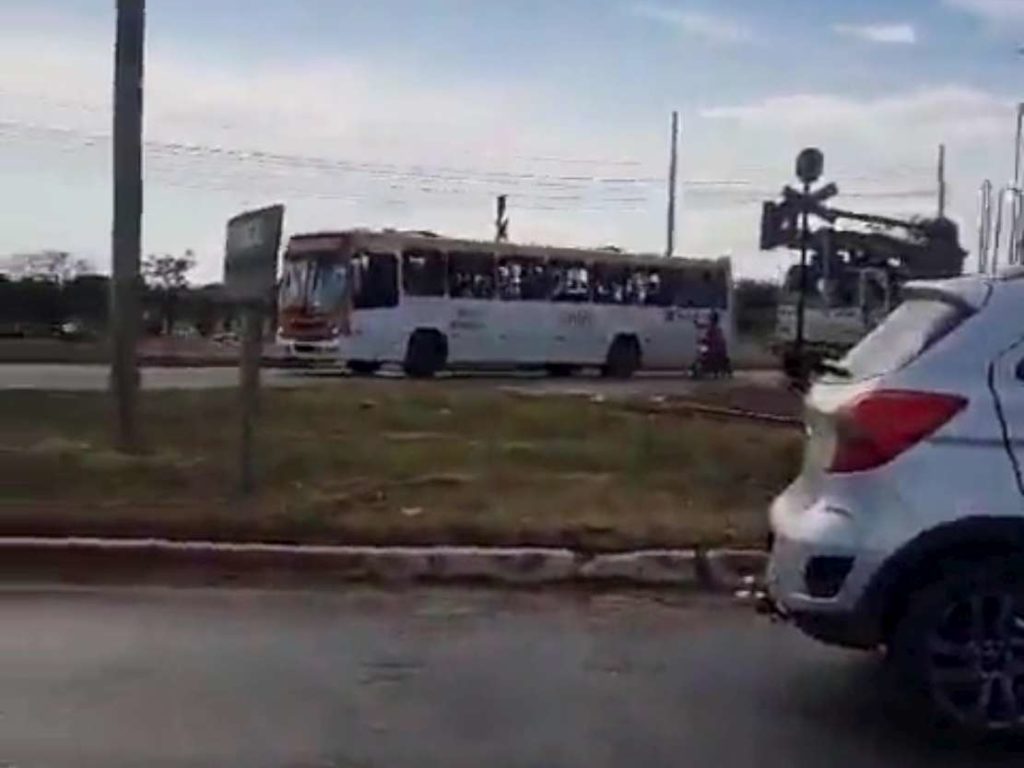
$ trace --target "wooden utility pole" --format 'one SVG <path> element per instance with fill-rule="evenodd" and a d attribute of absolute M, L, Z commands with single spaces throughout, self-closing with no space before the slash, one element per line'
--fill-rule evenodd
<path fill-rule="evenodd" d="M 938 194 L 938 218 L 945 218 L 947 188 L 946 187 L 945 164 L 945 152 L 946 148 L 944 144 L 940 144 L 939 147 L 937 172 Z"/>
<path fill-rule="evenodd" d="M 674 255 L 676 215 L 677 174 L 678 168 L 678 146 L 679 116 L 677 111 L 673 111 L 671 123 L 671 140 L 668 185 L 667 237 L 666 248 L 666 258 Z"/>
<path fill-rule="evenodd" d="M 142 144 L 145 0 L 118 0 L 114 84 L 113 147 L 113 186 L 112 267 L 110 324 L 112 352 L 111 363 L 111 389 L 116 408 L 116 429 L 115 442 L 119 450 L 133 452 L 140 448 L 137 418 L 139 379 L 137 345 L 140 308 L 139 294 L 142 209 L 143 205 Z"/>

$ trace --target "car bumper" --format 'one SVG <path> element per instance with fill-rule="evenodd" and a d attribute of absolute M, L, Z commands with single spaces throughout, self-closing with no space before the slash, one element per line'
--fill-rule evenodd
<path fill-rule="evenodd" d="M 885 557 L 864 544 L 858 524 L 858 514 L 845 499 L 841 502 L 811 493 L 800 479 L 775 500 L 771 508 L 772 548 L 767 578 L 767 588 L 771 600 L 807 634 L 828 643 L 852 647 L 870 647 L 877 644 L 875 628 L 876 619 L 866 607 L 863 597 L 868 583 Z"/>

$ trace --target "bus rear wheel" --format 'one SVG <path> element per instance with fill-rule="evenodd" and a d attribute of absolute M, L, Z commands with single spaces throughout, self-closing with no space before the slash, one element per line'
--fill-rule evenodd
<path fill-rule="evenodd" d="M 606 358 L 606 362 L 602 369 L 602 374 L 610 378 L 624 379 L 629 378 L 641 367 L 641 350 L 636 338 L 631 336 L 620 336 L 615 339 L 610 347 Z"/>
<path fill-rule="evenodd" d="M 409 339 L 403 367 L 405 374 L 412 378 L 430 378 L 445 367 L 447 360 L 447 342 L 443 335 L 433 330 L 416 330 Z"/>
<path fill-rule="evenodd" d="M 545 364 L 545 370 L 548 375 L 554 378 L 567 378 L 572 376 L 578 371 L 578 367 L 570 364 Z"/>
<path fill-rule="evenodd" d="M 351 360 L 346 363 L 348 368 L 355 376 L 370 376 L 378 372 L 381 367 L 380 363 L 370 361 L 356 360 Z"/>

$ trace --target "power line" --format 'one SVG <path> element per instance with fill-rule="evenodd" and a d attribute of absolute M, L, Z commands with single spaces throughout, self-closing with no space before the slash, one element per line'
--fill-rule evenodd
<path fill-rule="evenodd" d="M 386 205 L 409 205 L 413 199 L 425 197 L 459 200 L 492 199 L 497 194 L 508 194 L 520 209 L 539 210 L 632 212 L 650 210 L 656 201 L 657 190 L 639 176 L 599 176 L 579 174 L 532 174 L 467 167 L 460 168 L 353 161 L 317 156 L 255 151 L 191 143 L 150 141 L 146 147 L 148 177 L 168 187 L 261 196 L 280 196 L 303 199 L 362 201 Z M 690 202 L 699 206 L 710 203 L 718 207 L 745 207 L 775 196 L 775 191 L 757 186 L 749 179 L 692 178 L 681 181 Z M 14 120 L 0 120 L 0 132 L 41 140 L 45 144 L 72 151 L 105 149 L 110 136 L 70 128 L 46 126 Z M 931 196 L 931 191 L 907 190 L 859 190 L 843 194 L 852 198 L 898 199 Z M 359 191 L 345 189 L 354 181 L 351 176 L 372 178 L 368 193 L 365 181 L 358 182 Z"/>
<path fill-rule="evenodd" d="M 307 170 L 315 172 L 350 173 L 401 179 L 449 181 L 465 184 L 500 183 L 506 185 L 533 186 L 573 189 L 583 186 L 630 186 L 662 185 L 664 179 L 654 176 L 605 176 L 574 174 L 541 174 L 465 167 L 414 165 L 349 160 L 313 155 L 305 155 L 242 149 L 195 143 L 149 141 L 146 145 L 147 156 L 191 160 L 218 159 L 237 164 L 253 165 L 265 170 L 281 169 L 286 171 Z M 0 133 L 14 133 L 59 136 L 69 142 L 90 146 L 109 142 L 109 135 L 55 126 L 46 126 L 14 120 L 0 120 Z M 691 178 L 680 181 L 683 187 L 691 189 L 706 187 L 750 187 L 754 183 L 748 179 L 713 179 Z M 850 180 L 871 181 L 883 178 L 860 175 Z"/>

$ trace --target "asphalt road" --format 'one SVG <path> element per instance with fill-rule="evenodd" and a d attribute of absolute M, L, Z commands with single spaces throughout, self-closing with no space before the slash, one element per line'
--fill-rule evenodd
<path fill-rule="evenodd" d="M 676 374 L 643 374 L 630 381 L 615 381 L 585 375 L 564 379 L 555 379 L 535 374 L 511 374 L 501 375 L 468 373 L 447 376 L 460 381 L 559 394 L 603 394 L 610 396 L 687 395 L 693 388 L 693 382 L 688 377 Z M 26 389 L 66 391 L 102 391 L 108 387 L 109 368 L 100 365 L 60 364 L 0 364 L 0 390 Z M 170 368 L 151 367 L 142 369 L 142 384 L 145 389 L 206 389 L 238 386 L 238 370 L 232 367 Z M 336 382 L 346 375 L 340 370 L 300 370 L 268 369 L 263 371 L 263 382 L 269 387 L 297 387 Z M 770 371 L 745 371 L 737 373 L 736 382 L 771 383 L 778 380 L 778 374 Z M 397 381 L 400 377 L 382 374 L 380 381 Z"/>
<path fill-rule="evenodd" d="M 886 768 L 1021 765 L 1007 745 L 965 746 L 931 729 L 897 702 L 875 658 L 834 652 L 729 604 L 704 600 L 667 604 L 642 597 L 454 591 L 307 593 L 149 589 L 97 589 L 5 588 L 0 595 L 0 765 L 13 767 L 212 766 L 405 766 L 558 768 L 562 766 L 661 766 Z"/>

